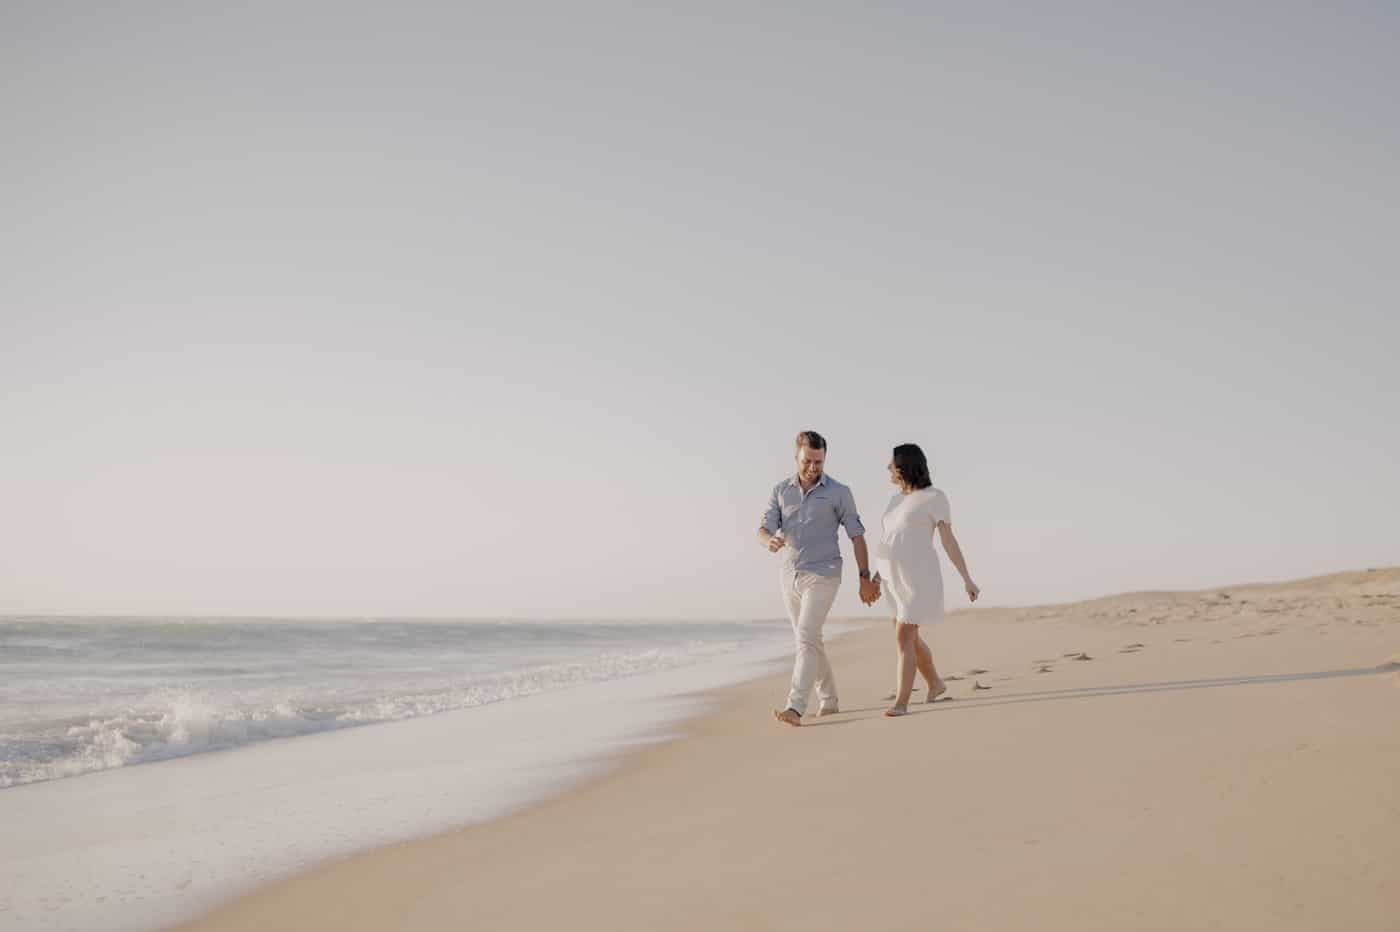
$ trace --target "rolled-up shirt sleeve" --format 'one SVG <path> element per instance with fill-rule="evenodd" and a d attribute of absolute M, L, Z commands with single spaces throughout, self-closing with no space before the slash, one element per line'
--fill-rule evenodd
<path fill-rule="evenodd" d="M 845 529 L 849 538 L 865 535 L 865 529 L 858 514 L 853 494 L 850 489 L 845 488 L 838 504 L 838 520 Z"/>
<path fill-rule="evenodd" d="M 775 534 L 782 528 L 782 513 L 780 503 L 780 486 L 775 486 L 771 492 L 768 506 L 764 513 L 761 526 L 771 534 Z"/>

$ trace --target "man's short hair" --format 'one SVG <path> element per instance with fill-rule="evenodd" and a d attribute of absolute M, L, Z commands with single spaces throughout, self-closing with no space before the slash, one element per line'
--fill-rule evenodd
<path fill-rule="evenodd" d="M 817 450 L 827 450 L 827 442 L 819 433 L 810 430 L 806 430 L 801 432 L 796 436 L 795 445 L 797 449 L 807 448 Z"/>

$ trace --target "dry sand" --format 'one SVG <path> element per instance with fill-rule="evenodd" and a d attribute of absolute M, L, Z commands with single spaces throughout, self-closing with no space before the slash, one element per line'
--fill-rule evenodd
<path fill-rule="evenodd" d="M 785 677 L 750 683 L 722 693 L 715 712 L 691 724 L 688 738 L 641 751 L 604 778 L 512 817 L 336 862 L 254 893 L 189 926 L 198 929 L 767 930 L 972 929 L 1400 929 L 1400 568 L 1195 593 L 1132 594 L 1065 606 L 965 611 L 927 632 L 953 697 L 898 720 L 880 716 L 894 672 L 889 624 L 872 625 L 831 645 L 845 710 L 795 729 L 775 724 L 769 712 L 785 695 Z"/>

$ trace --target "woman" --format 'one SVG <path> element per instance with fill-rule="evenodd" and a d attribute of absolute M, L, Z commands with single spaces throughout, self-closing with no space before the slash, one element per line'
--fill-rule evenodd
<path fill-rule="evenodd" d="M 936 530 L 949 557 L 961 575 L 970 601 L 976 601 L 980 591 L 970 576 L 961 549 L 953 533 L 948 499 L 942 491 L 932 487 L 926 456 L 916 444 L 902 444 L 894 448 L 889 466 L 891 482 L 900 489 L 885 509 L 882 521 L 882 538 L 875 552 L 882 594 L 888 594 L 892 603 L 898 654 L 898 681 L 893 704 L 884 714 L 892 717 L 906 714 L 917 668 L 929 685 L 927 701 L 931 702 L 946 690 L 934 666 L 931 651 L 919 634 L 919 625 L 942 622 L 944 615 L 942 575 L 933 539 Z"/>

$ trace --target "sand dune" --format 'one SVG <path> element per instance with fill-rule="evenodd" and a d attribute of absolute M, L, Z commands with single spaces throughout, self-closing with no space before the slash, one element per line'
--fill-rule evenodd
<path fill-rule="evenodd" d="M 928 633 L 951 696 L 896 720 L 880 716 L 894 670 L 889 625 L 873 624 L 832 645 L 844 711 L 794 729 L 776 726 L 768 712 L 786 691 L 781 676 L 726 690 L 684 738 L 631 756 L 606 777 L 513 817 L 331 864 L 253 894 L 190 926 L 199 929 L 494 929 L 858 930 L 877 926 L 939 929 L 1396 929 L 1400 899 L 1400 589 L 1400 568 L 1188 593 L 1133 593 L 1069 605 L 964 611 Z"/>

